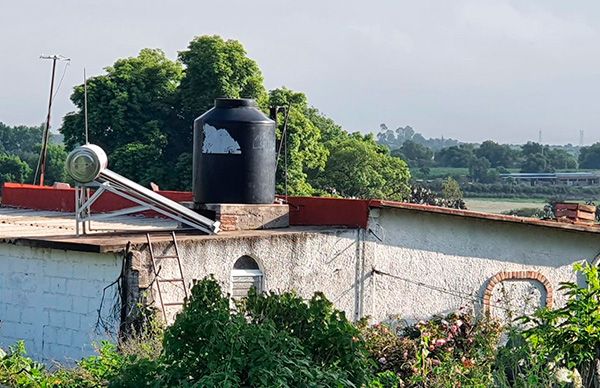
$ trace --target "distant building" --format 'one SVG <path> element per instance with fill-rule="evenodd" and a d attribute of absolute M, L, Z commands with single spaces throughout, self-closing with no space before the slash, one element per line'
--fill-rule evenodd
<path fill-rule="evenodd" d="M 532 185 L 537 185 L 541 184 L 546 185 L 584 186 L 592 186 L 600 184 L 600 174 L 589 172 L 573 172 L 571 173 L 514 173 L 500 174 L 500 178 L 504 180 L 511 180 L 520 183 L 528 183 Z"/>

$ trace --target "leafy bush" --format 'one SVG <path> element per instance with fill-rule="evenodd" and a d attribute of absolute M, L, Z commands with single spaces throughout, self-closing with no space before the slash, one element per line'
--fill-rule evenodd
<path fill-rule="evenodd" d="M 315 293 L 311 299 L 306 302 L 294 293 L 271 294 L 260 294 L 251 289 L 243 309 L 253 323 L 257 324 L 272 323 L 279 330 L 285 331 L 298 339 L 313 361 L 322 367 L 333 366 L 347 372 L 351 380 L 355 382 L 365 381 L 370 369 L 368 354 L 360 332 L 346 317 L 344 312 L 337 310 L 329 300 L 321 293 Z"/>
<path fill-rule="evenodd" d="M 32 387 L 41 386 L 47 379 L 47 374 L 44 365 L 34 361 L 26 356 L 26 351 L 24 341 L 20 341 L 10 347 L 7 355 L 2 351 L 2 357 L 0 361 L 0 383 L 10 386 L 15 386 Z"/>
<path fill-rule="evenodd" d="M 581 376 L 586 386 L 596 386 L 600 383 L 596 368 L 600 363 L 600 290 L 600 270 L 596 265 L 586 264 L 576 264 L 575 269 L 584 275 L 586 285 L 582 287 L 572 282 L 561 283 L 559 290 L 564 291 L 568 298 L 564 306 L 556 309 L 543 308 L 536 311 L 532 317 L 522 317 L 519 321 L 533 326 L 522 332 L 527 345 L 550 366 L 556 369 L 564 368 Z"/>
<path fill-rule="evenodd" d="M 522 217 L 539 218 L 545 218 L 548 214 L 548 212 L 541 208 L 518 208 L 502 212 L 502 214 Z"/>
<path fill-rule="evenodd" d="M 386 325 L 380 324 L 370 327 L 362 326 L 368 348 L 372 356 L 378 363 L 380 372 L 394 372 L 405 386 L 419 387 L 458 386 L 489 386 L 493 384 L 493 366 L 501 329 L 499 324 L 488 318 L 477 320 L 471 314 L 461 312 L 435 317 L 428 321 L 421 321 L 396 332 Z"/>
<path fill-rule="evenodd" d="M 358 330 L 321 294 L 316 294 L 308 303 L 292 293 L 262 295 L 251 293 L 248 300 L 232 311 L 229 298 L 223 295 L 221 288 L 214 279 L 210 278 L 196 283 L 191 291 L 191 296 L 171 327 L 165 330 L 163 345 L 163 353 L 156 361 L 141 359 L 127 365 L 111 383 L 112 387 L 125 387 L 132 382 L 136 382 L 137 386 L 178 386 L 193 385 L 202 386 L 245 386 L 260 387 L 283 386 L 360 386 L 369 382 L 371 378 L 371 363 Z"/>
<path fill-rule="evenodd" d="M 452 208 L 459 209 L 466 209 L 466 205 L 462 198 L 451 198 L 441 197 L 436 193 L 430 189 L 420 185 L 414 185 L 411 190 L 411 194 L 408 200 L 409 203 L 424 204 L 435 206 L 439 206 Z M 449 180 L 453 178 L 448 178 Z M 460 191 L 460 187 L 458 190 Z"/>

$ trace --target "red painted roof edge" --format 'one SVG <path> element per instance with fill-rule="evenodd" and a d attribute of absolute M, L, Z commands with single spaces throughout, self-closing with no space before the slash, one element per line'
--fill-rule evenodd
<path fill-rule="evenodd" d="M 431 213 L 480 219 L 530 225 L 582 232 L 595 233 L 600 233 L 600 225 L 589 225 L 570 223 L 565 223 L 556 221 L 506 215 L 479 212 L 475 211 L 442 207 L 423 204 L 417 204 L 380 200 L 371 200 L 368 205 L 373 208 L 394 208 L 407 210 L 420 211 Z"/>

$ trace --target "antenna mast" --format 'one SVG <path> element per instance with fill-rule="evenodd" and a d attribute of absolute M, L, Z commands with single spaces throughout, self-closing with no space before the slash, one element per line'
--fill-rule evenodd
<path fill-rule="evenodd" d="M 84 118 L 85 124 L 84 122 L 85 128 L 85 144 L 89 144 L 89 139 L 88 118 L 88 114 L 87 93 L 87 83 L 86 70 L 84 67 Z"/>
<path fill-rule="evenodd" d="M 42 59 L 52 59 L 52 70 L 50 90 L 48 109 L 46 121 L 43 136 L 39 162 L 38 165 L 40 174 L 40 178 L 39 185 L 42 186 L 44 185 L 44 179 L 46 166 L 46 162 L 47 150 L 49 138 L 49 132 L 51 115 L 51 111 L 53 99 L 56 62 L 60 60 L 61 61 L 70 61 L 70 59 L 65 57 L 61 55 L 57 55 L 45 56 L 43 55 L 39 57 Z M 34 179 L 34 184 L 37 177 L 37 169 Z"/>

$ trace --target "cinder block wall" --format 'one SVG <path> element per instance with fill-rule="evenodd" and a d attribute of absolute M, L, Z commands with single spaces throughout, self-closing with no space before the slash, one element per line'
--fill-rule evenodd
<path fill-rule="evenodd" d="M 0 244 L 0 346 L 5 348 L 19 340 L 25 341 L 29 355 L 38 360 L 46 362 L 56 361 L 63 362 L 73 362 L 94 352 L 92 342 L 108 337 L 107 333 L 95 330 L 101 304 L 102 290 L 119 276 L 121 269 L 121 258 L 113 254 L 99 254 L 37 248 L 7 244 Z M 108 317 L 110 309 L 115 301 L 116 285 L 107 290 L 101 314 L 114 331 L 118 329 L 118 321 L 110 321 Z"/>

